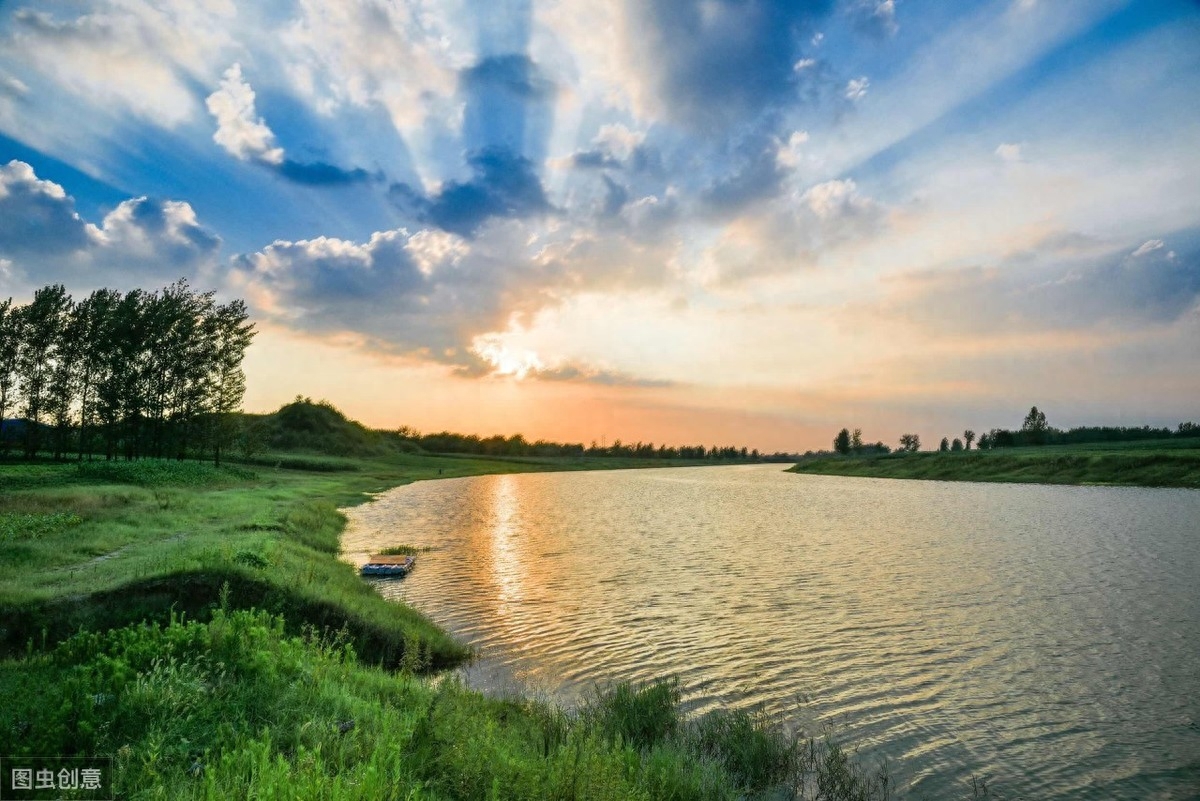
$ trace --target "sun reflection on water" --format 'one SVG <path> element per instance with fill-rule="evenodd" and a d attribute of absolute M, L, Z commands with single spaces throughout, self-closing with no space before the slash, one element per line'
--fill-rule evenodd
<path fill-rule="evenodd" d="M 514 475 L 501 475 L 493 479 L 488 531 L 491 577 L 497 588 L 497 612 L 502 615 L 509 615 L 512 606 L 521 602 L 523 598 L 522 573 L 524 567 L 519 540 L 520 527 L 519 506 Z"/>

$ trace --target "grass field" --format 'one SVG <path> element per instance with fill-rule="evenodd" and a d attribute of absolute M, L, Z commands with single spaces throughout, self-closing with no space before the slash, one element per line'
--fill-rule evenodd
<path fill-rule="evenodd" d="M 830 456 L 805 459 L 791 468 L 791 472 L 850 476 L 959 481 L 1005 482 L 1096 485 L 1200 488 L 1200 439 L 1179 439 L 1136 442 L 996 449 L 987 451 L 925 452 L 879 456 Z"/>
<path fill-rule="evenodd" d="M 839 747 L 786 733 L 775 722 L 750 713 L 725 713 L 691 721 L 678 710 L 678 688 L 669 681 L 639 688 L 619 686 L 580 710 L 567 711 L 523 698 L 488 699 L 432 672 L 468 659 L 469 651 L 412 609 L 384 600 L 337 557 L 342 507 L 364 501 L 369 493 L 423 478 L 606 466 L 603 459 L 566 464 L 553 459 L 505 461 L 398 454 L 374 460 L 281 454 L 226 468 L 164 462 L 0 465 L 0 698 L 0 754 L 114 754 L 117 798 L 483 799 L 502 798 L 722 799 L 795 796 L 835 799 L 891 798 L 887 774 L 867 773 Z"/>

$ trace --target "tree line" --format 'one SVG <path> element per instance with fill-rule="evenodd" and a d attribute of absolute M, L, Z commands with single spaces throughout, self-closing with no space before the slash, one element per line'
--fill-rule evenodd
<path fill-rule="evenodd" d="M 32 302 L 16 306 L 11 298 L 0 302 L 0 456 L 18 444 L 27 460 L 47 452 L 56 460 L 101 454 L 107 459 L 212 457 L 217 465 L 233 434 L 246 386 L 241 364 L 255 332 L 243 300 L 217 303 L 213 292 L 196 292 L 182 279 L 158 291 L 99 289 L 77 303 L 60 284 L 37 289 Z"/>
<path fill-rule="evenodd" d="M 763 454 L 758 449 L 730 446 L 680 446 L 656 445 L 651 442 L 624 443 L 618 438 L 610 444 L 559 443 L 545 440 L 529 441 L 522 435 L 481 437 L 477 435 L 466 435 L 444 431 L 425 435 L 405 425 L 396 432 L 402 439 L 427 452 L 499 456 L 566 457 L 615 457 L 639 459 L 675 459 L 737 461 L 793 461 L 795 455 L 784 453 Z"/>
<path fill-rule="evenodd" d="M 978 436 L 978 449 L 982 450 L 1015 447 L 1098 443 L 1200 437 L 1200 425 L 1193 422 L 1180 423 L 1176 429 L 1165 427 L 1113 427 L 1087 426 L 1062 430 L 1049 425 L 1045 413 L 1034 406 L 1025 417 L 1019 431 L 996 428 Z M 889 453 L 893 450 L 881 442 L 870 444 L 862 443 L 861 429 L 842 428 L 833 440 L 833 452 L 842 455 L 881 455 Z M 970 450 L 977 437 L 975 430 L 963 430 L 961 438 L 942 437 L 938 447 L 940 452 L 956 452 Z M 905 433 L 899 439 L 898 453 L 912 453 L 920 450 L 921 443 L 919 434 Z M 829 451 L 814 453 L 810 451 L 805 456 L 828 455 Z"/>

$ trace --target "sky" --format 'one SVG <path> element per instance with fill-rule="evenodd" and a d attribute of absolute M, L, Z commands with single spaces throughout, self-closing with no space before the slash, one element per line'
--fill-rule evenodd
<path fill-rule="evenodd" d="M 890 444 L 912 431 L 928 445 L 969 428 L 1016 427 L 1033 404 L 1055 425 L 1171 425 L 1200 415 L 1200 3 L 1177 0 L 1009 0 L 952 4 L 930 0 L 267 0 L 18 0 L 0 3 L 0 296 L 26 301 L 37 287 L 61 282 L 78 298 L 97 288 L 158 288 L 184 276 L 196 287 L 247 300 L 259 332 L 246 358 L 248 411 L 269 411 L 299 395 L 328 400 L 366 424 L 579 441 L 729 444 L 788 451 L 827 448 L 843 425 Z"/>

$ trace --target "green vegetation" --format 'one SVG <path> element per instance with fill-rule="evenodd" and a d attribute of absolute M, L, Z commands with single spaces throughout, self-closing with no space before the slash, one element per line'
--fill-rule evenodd
<path fill-rule="evenodd" d="M 680 711 L 678 685 L 618 686 L 573 712 L 525 699 L 486 698 L 433 671 L 460 663 L 469 653 L 415 611 L 383 599 L 335 556 L 344 519 L 336 510 L 392 485 L 437 476 L 571 468 L 570 460 L 502 461 L 395 453 L 386 458 L 354 460 L 354 470 L 247 469 L 162 461 L 0 465 L 0 622 L 0 695 L 0 754 L 114 754 L 118 798 L 605 798 L 722 799 L 788 796 L 833 799 L 889 798 L 887 773 L 868 773 L 835 744 L 793 737 L 761 713 L 732 712 L 691 719 Z"/>
<path fill-rule="evenodd" d="M 1200 439 L 1176 439 L 999 449 L 909 453 L 905 452 L 881 456 L 846 456 L 824 455 L 801 459 L 790 472 L 869 477 L 964 481 L 1009 482 L 1200 488 Z"/>
<path fill-rule="evenodd" d="M 118 798 L 212 799 L 243 798 L 406 799 L 726 799 L 759 798 L 884 799 L 892 792 L 885 772 L 867 774 L 837 746 L 787 735 L 776 722 L 756 712 L 721 712 L 694 720 L 681 713 L 676 683 L 616 687 L 573 712 L 520 698 L 487 698 L 450 679 L 432 681 L 414 676 L 411 666 L 394 674 L 362 665 L 343 637 L 289 636 L 283 620 L 262 613 L 219 608 L 206 623 L 173 619 L 165 626 L 134 626 L 103 633 L 80 633 L 52 649 L 1 663 L 0 747 L 6 755 L 114 754 L 115 793 Z"/>
<path fill-rule="evenodd" d="M 39 289 L 30 303 L 16 307 L 10 298 L 0 302 L 0 456 L 19 438 L 26 459 L 34 459 L 45 449 L 56 459 L 87 454 L 122 455 L 127 459 L 200 456 L 210 452 L 219 466 L 222 450 L 232 438 L 245 388 L 241 363 L 254 332 L 243 300 L 217 305 L 212 292 L 196 293 L 182 280 L 158 292 L 97 290 L 77 304 L 60 284 Z M 15 408 L 23 419 L 7 421 L 5 416 Z"/>
<path fill-rule="evenodd" d="M 977 436 L 973 429 L 963 430 L 961 439 L 942 438 L 935 453 L 920 453 L 920 435 L 907 433 L 899 438 L 899 449 L 893 454 L 881 443 L 863 446 L 860 430 L 841 429 L 834 439 L 834 451 L 807 452 L 789 472 L 869 477 L 962 481 L 1176 487 L 1200 487 L 1200 425 L 1187 421 L 1176 428 L 1082 427 L 1063 430 L 1049 426 L 1045 412 L 1035 406 L 1025 415 L 1020 431 L 994 429 L 978 437 L 979 450 L 970 449 Z"/>

